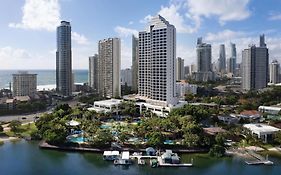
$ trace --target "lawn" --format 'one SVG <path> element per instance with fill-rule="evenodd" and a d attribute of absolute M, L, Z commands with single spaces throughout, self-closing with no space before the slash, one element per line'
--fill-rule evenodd
<path fill-rule="evenodd" d="M 8 131 L 7 130 L 6 135 L 10 136 L 11 137 L 19 136 L 22 137 L 30 137 L 31 133 L 37 130 L 37 129 L 34 123 L 28 123 L 30 124 L 21 125 L 16 132 Z"/>

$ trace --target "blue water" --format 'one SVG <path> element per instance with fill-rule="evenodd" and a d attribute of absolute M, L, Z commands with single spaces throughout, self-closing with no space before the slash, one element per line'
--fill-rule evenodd
<path fill-rule="evenodd" d="M 83 137 L 72 137 L 70 140 L 70 142 L 77 143 L 82 143 L 86 141 L 87 141 L 87 139 Z"/>
<path fill-rule="evenodd" d="M 37 85 L 51 85 L 56 84 L 56 74 L 55 70 L 28 70 L 29 73 L 33 73 L 37 74 Z M 8 88 L 9 86 L 9 82 L 13 81 L 12 80 L 12 74 L 18 72 L 18 70 L 0 70 L 0 89 L 3 88 Z M 73 70 L 74 76 L 74 82 L 77 83 L 83 83 L 88 82 L 88 70 Z"/>
<path fill-rule="evenodd" d="M 38 148 L 38 142 L 30 142 L 22 141 L 14 143 L 8 142 L 0 146 L 0 174 L 3 175 L 81 175 L 105 175 L 109 174 L 120 175 L 225 175 L 223 174 L 232 175 L 280 175 L 281 169 L 281 160 L 271 157 L 268 158 L 274 162 L 274 166 L 249 166 L 245 164 L 243 159 L 229 158 L 216 159 L 207 157 L 199 154 L 194 154 L 180 155 L 183 162 L 190 162 L 191 158 L 194 160 L 194 167 L 184 168 L 152 168 L 148 166 L 138 166 L 136 163 L 131 166 L 127 167 L 114 166 L 112 162 L 108 161 L 103 161 L 102 154 L 90 153 L 86 152 L 82 153 L 76 152 L 71 152 L 48 150 L 42 150 Z"/>

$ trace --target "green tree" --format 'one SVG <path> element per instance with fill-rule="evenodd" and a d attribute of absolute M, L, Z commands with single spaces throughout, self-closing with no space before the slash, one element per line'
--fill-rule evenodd
<path fill-rule="evenodd" d="M 147 134 L 148 142 L 148 144 L 155 147 L 159 147 L 163 145 L 164 139 L 164 137 L 162 133 L 158 131 L 152 131 L 151 133 Z"/>
<path fill-rule="evenodd" d="M 20 126 L 21 126 L 21 122 L 17 120 L 13 120 L 13 122 L 12 120 L 8 126 L 9 127 L 10 127 L 12 132 L 17 132 Z"/>
<path fill-rule="evenodd" d="M 0 125 L 0 133 L 4 131 L 4 129 L 2 125 Z"/>
<path fill-rule="evenodd" d="M 281 145 L 281 131 L 279 131 L 275 133 L 275 138 L 274 139 L 277 143 Z"/>
<path fill-rule="evenodd" d="M 199 146 L 200 137 L 196 134 L 190 133 L 191 132 L 186 132 L 183 136 L 184 140 L 183 138 L 184 145 L 188 146 L 189 147 L 195 147 Z"/>
<path fill-rule="evenodd" d="M 215 157 L 222 157 L 225 153 L 225 148 L 223 146 L 219 145 L 215 145 L 210 149 L 209 154 L 210 156 Z"/>
<path fill-rule="evenodd" d="M 45 139 L 47 143 L 54 144 L 61 144 L 65 143 L 67 135 L 68 135 L 68 132 L 66 126 L 60 123 L 56 123 L 54 122 L 51 128 L 45 131 L 43 135 L 43 139 Z"/>

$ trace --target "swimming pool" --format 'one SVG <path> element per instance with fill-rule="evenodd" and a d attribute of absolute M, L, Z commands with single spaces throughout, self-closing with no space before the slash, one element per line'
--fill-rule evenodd
<path fill-rule="evenodd" d="M 82 137 L 69 137 L 68 140 L 69 142 L 78 143 L 83 143 L 87 141 L 89 139 Z"/>

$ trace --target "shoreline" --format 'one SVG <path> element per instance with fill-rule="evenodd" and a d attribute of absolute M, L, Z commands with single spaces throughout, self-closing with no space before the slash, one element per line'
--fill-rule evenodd
<path fill-rule="evenodd" d="M 37 145 L 42 149 L 46 149 L 64 151 L 81 152 L 92 152 L 101 153 L 105 151 L 111 150 L 115 150 L 111 148 L 92 148 L 82 147 L 64 146 L 59 146 L 51 145 L 45 142 L 46 141 L 42 141 Z M 173 152 L 178 153 L 207 153 L 208 151 L 208 149 L 171 149 Z M 137 152 L 144 152 L 147 150 L 143 148 L 138 149 L 134 148 L 120 148 L 122 149 L 118 149 L 118 151 L 122 151 Z"/>

